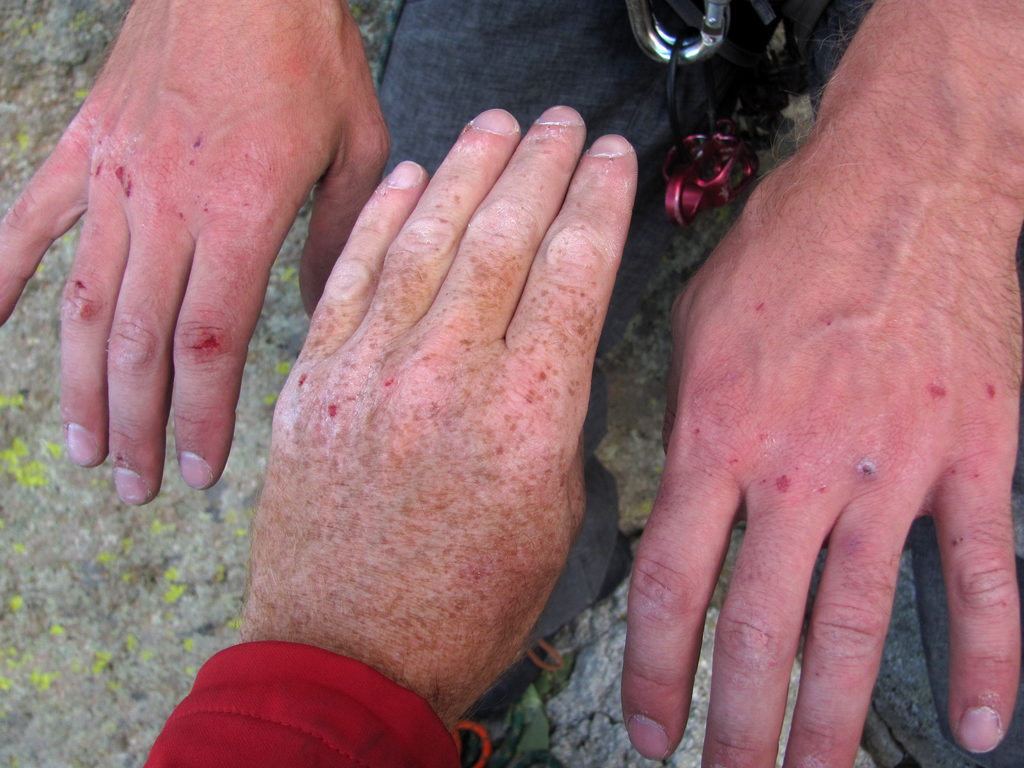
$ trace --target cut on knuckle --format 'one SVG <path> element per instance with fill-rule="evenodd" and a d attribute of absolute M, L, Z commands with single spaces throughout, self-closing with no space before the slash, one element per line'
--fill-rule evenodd
<path fill-rule="evenodd" d="M 101 292 L 95 289 L 94 285 L 89 281 L 80 277 L 72 277 L 66 284 L 62 295 L 61 318 L 63 322 L 88 325 L 102 319 L 109 304 Z"/>
<path fill-rule="evenodd" d="M 150 369 L 160 355 L 161 345 L 160 338 L 149 322 L 140 318 L 123 317 L 115 319 L 108 342 L 108 364 L 114 371 L 130 374 L 142 373 Z"/>
<path fill-rule="evenodd" d="M 988 568 L 970 569 L 960 572 L 955 580 L 955 594 L 965 608 L 971 611 L 987 612 L 1003 609 L 1015 603 L 1018 599 L 1018 591 L 1015 573 L 1009 565 L 998 565 Z"/>
<path fill-rule="evenodd" d="M 704 613 L 707 607 L 694 598 L 699 593 L 693 580 L 687 573 L 667 563 L 664 559 L 648 556 L 638 556 L 634 566 L 631 584 L 630 603 L 639 613 L 643 621 L 657 625 L 673 626 L 685 617 Z"/>
<path fill-rule="evenodd" d="M 174 344 L 174 358 L 176 365 L 203 368 L 219 364 L 224 361 L 233 359 L 235 350 L 231 330 L 226 318 L 218 316 L 180 321 L 175 331 Z"/>

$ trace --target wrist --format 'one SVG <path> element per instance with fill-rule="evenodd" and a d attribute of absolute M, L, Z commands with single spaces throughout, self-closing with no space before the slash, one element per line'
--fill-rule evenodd
<path fill-rule="evenodd" d="M 904 184 L 936 182 L 949 186 L 969 204 L 982 200 L 1006 207 L 1001 213 L 1015 219 L 1017 228 L 1024 213 L 1024 104 L 1019 85 L 1024 75 L 1024 65 L 1010 54 L 1024 27 L 1016 3 L 1001 0 L 949 3 L 944 0 L 922 0 L 912 3 L 895 0 L 878 0 L 855 38 L 824 95 L 818 125 L 811 143 L 825 145 L 838 161 L 858 166 L 871 157 L 884 164 L 859 181 L 874 186 L 877 172 L 889 167 Z"/>

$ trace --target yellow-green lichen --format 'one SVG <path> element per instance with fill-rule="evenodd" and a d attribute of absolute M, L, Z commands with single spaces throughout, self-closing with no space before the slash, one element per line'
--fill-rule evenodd
<path fill-rule="evenodd" d="M 97 676 L 103 673 L 108 666 L 112 658 L 112 654 L 104 651 L 96 651 L 94 654 L 94 660 L 91 669 L 93 675 Z"/>
<path fill-rule="evenodd" d="M 26 462 L 22 460 L 28 456 L 28 447 L 21 438 L 14 437 L 9 448 L 0 452 L 0 462 L 6 472 L 14 476 L 18 483 L 26 487 L 34 487 L 46 485 L 48 481 L 46 474 L 48 469 L 43 463 L 34 460 Z"/>
<path fill-rule="evenodd" d="M 176 602 L 185 593 L 187 586 L 183 584 L 171 584 L 165 592 L 164 597 L 165 602 L 172 604 Z"/>
<path fill-rule="evenodd" d="M 59 676 L 59 672 L 47 673 L 43 672 L 36 666 L 32 671 L 30 677 L 30 682 L 39 692 L 43 692 L 47 691 Z"/>
<path fill-rule="evenodd" d="M 158 519 L 153 519 L 150 529 L 152 533 L 157 534 L 168 532 L 174 532 L 177 527 L 173 524 L 167 524 L 163 523 Z"/>

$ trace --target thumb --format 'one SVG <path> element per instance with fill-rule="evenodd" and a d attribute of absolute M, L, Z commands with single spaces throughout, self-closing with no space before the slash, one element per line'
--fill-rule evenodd
<path fill-rule="evenodd" d="M 312 210 L 299 270 L 299 286 L 305 309 L 311 316 L 322 294 L 329 275 L 348 238 L 360 211 L 378 184 L 389 150 L 389 140 L 385 129 L 381 129 L 373 140 L 359 143 L 358 152 L 346 152 L 344 145 L 314 191 Z"/>

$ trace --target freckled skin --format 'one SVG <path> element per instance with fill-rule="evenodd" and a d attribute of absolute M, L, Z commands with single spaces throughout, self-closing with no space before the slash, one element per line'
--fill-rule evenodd
<path fill-rule="evenodd" d="M 246 640 L 275 639 L 312 643 L 363 661 L 426 698 L 444 722 L 452 723 L 520 653 L 562 566 L 583 513 L 582 431 L 593 359 L 631 211 L 635 176 L 635 154 L 578 160 L 586 128 L 575 122 L 536 130 L 556 137 L 542 154 L 531 130 L 510 160 L 519 135 L 466 130 L 425 190 L 378 192 L 367 206 L 365 232 L 357 224 L 313 318 L 304 348 L 276 404 L 270 460 L 253 528 L 252 565 L 242 632 Z M 546 223 L 525 234 L 507 231 L 507 222 L 476 206 L 505 195 L 517 205 L 536 206 L 515 219 Z M 551 221 L 588 232 L 586 237 L 561 240 L 557 259 L 541 243 Z M 356 260 L 364 262 L 364 283 L 334 279 Z M 542 194 L 530 180 L 537 175 L 549 180 Z M 511 245 L 506 251 L 493 248 L 500 232 Z M 397 225 L 390 210 L 407 205 Z M 437 216 L 439 200 L 445 201 L 443 222 Z M 472 219 L 483 231 L 465 232 Z"/>

